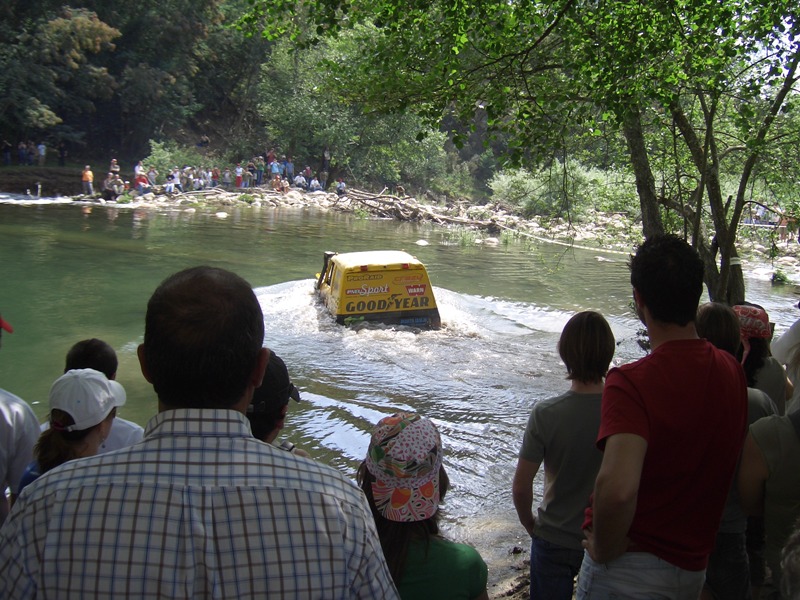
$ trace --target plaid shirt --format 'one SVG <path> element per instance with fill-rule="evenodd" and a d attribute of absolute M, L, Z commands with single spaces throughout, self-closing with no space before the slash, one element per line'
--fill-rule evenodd
<path fill-rule="evenodd" d="M 0 598 L 112 598 L 215 598 L 233 600 L 252 598 L 397 599 L 365 497 L 351 481 L 331 468 L 254 440 L 245 416 L 233 410 L 181 409 L 162 412 L 149 421 L 143 441 L 127 449 L 67 463 L 43 476 L 24 490 L 0 533 Z"/>

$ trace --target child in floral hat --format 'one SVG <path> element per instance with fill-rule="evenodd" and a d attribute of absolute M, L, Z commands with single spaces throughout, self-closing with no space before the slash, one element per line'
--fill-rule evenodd
<path fill-rule="evenodd" d="M 357 478 L 370 504 L 383 550 L 393 578 L 402 599 L 487 599 L 487 566 L 474 548 L 447 540 L 440 536 L 438 522 L 440 502 L 444 499 L 449 483 L 443 464 L 441 436 L 431 421 L 412 413 L 398 413 L 380 420 L 374 429 L 366 458 L 359 468 Z"/>

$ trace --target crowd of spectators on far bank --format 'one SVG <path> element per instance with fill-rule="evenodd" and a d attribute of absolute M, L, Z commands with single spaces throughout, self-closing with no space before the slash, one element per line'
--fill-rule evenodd
<path fill-rule="evenodd" d="M 113 201 L 126 192 L 134 192 L 138 195 L 153 193 L 175 194 L 219 188 L 226 191 L 243 190 L 254 188 L 265 188 L 284 193 L 293 188 L 309 192 L 329 190 L 330 154 L 326 149 L 319 169 L 315 170 L 308 164 L 297 170 L 293 158 L 284 154 L 279 157 L 272 148 L 265 155 L 257 155 L 246 161 L 241 161 L 232 166 L 212 166 L 176 165 L 162 173 L 154 165 L 145 165 L 141 160 L 134 166 L 132 182 L 123 178 L 120 174 L 121 169 L 117 159 L 112 159 L 108 172 L 99 189 L 94 189 L 94 175 L 89 164 L 85 167 L 82 174 L 83 191 L 84 195 L 93 195 L 96 191 L 105 201 Z M 337 179 L 334 189 L 339 196 L 345 195 L 347 187 L 342 177 Z"/>
<path fill-rule="evenodd" d="M 45 166 L 49 149 L 46 143 L 42 139 L 38 144 L 32 140 L 25 141 L 21 139 L 16 146 L 6 139 L 3 139 L 0 149 L 2 155 L 3 165 L 8 166 L 14 165 L 14 155 L 16 155 L 16 164 L 19 166 Z M 68 155 L 67 143 L 61 141 L 56 148 L 59 166 L 65 166 L 66 159 Z"/>

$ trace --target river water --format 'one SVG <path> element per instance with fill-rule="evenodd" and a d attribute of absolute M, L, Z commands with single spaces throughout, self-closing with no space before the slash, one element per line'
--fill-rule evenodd
<path fill-rule="evenodd" d="M 367 448 L 370 426 L 396 410 L 413 410 L 431 418 L 441 430 L 452 487 L 444 506 L 448 535 L 476 544 L 490 564 L 516 544 L 527 548 L 524 532 L 516 520 L 509 488 L 522 434 L 532 403 L 568 389 L 555 346 L 563 324 L 575 311 L 593 309 L 605 314 L 618 342 L 615 364 L 631 361 L 644 354 L 636 342 L 639 325 L 631 310 L 626 255 L 598 249 L 578 249 L 526 239 L 503 240 L 498 245 L 465 243 L 457 233 L 436 226 L 369 219 L 306 208 L 231 208 L 222 216 L 211 210 L 112 208 L 49 200 L 24 202 L 19 198 L 0 195 L 0 313 L 15 326 L 15 334 L 3 336 L 0 357 L 0 386 L 30 401 L 39 418 L 45 418 L 49 385 L 62 371 L 65 352 L 76 341 L 94 336 L 110 342 L 120 357 L 119 379 L 129 395 L 120 415 L 143 424 L 157 411 L 154 394 L 139 372 L 135 349 L 142 340 L 146 301 L 163 278 L 185 267 L 204 264 L 231 269 L 246 278 L 255 289 L 265 314 L 266 344 L 284 358 L 303 401 L 291 407 L 285 435 L 315 457 L 352 475 Z M 325 250 L 352 251 L 374 249 L 405 249 L 427 264 L 440 308 L 444 329 L 432 332 L 375 328 L 353 330 L 337 326 L 314 301 L 313 284 Z M 792 288 L 771 288 L 767 265 L 746 266 L 748 299 L 765 306 L 780 332 L 798 317 Z"/>

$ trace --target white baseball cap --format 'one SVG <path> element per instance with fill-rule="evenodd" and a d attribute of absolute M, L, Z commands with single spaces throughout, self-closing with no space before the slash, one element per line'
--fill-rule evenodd
<path fill-rule="evenodd" d="M 78 431 L 87 429 L 100 423 L 109 415 L 114 408 L 124 405 L 126 401 L 126 394 L 122 385 L 115 381 L 107 379 L 104 374 L 93 369 L 75 369 L 66 372 L 53 383 L 49 395 L 50 409 L 58 409 L 70 415 L 74 421 L 72 425 L 61 427 L 51 421 L 51 427 L 65 431 Z"/>

